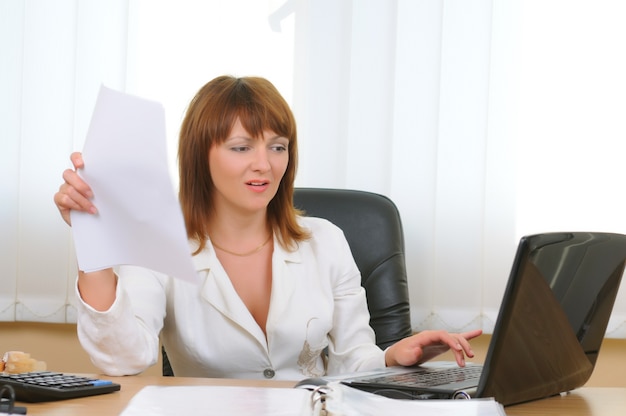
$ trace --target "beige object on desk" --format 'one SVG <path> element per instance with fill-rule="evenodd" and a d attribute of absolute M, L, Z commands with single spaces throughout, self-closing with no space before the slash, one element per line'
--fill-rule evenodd
<path fill-rule="evenodd" d="M 20 351 L 10 351 L 4 353 L 2 360 L 0 362 L 0 371 L 14 374 L 19 373 L 38 371 L 45 371 L 47 366 L 45 362 L 31 358 L 30 354 Z"/>

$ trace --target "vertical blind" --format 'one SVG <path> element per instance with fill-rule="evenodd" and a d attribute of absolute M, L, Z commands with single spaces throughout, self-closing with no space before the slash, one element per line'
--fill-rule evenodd
<path fill-rule="evenodd" d="M 162 102 L 166 111 L 171 170 L 174 176 L 177 130 L 189 98 L 208 80 L 223 73 L 265 76 L 273 82 L 292 105 L 298 121 L 301 154 L 297 185 L 361 189 L 386 194 L 397 203 L 404 222 L 413 328 L 442 328 L 455 331 L 479 327 L 489 332 L 493 327 L 518 238 L 533 232 L 591 229 L 626 233 L 624 197 L 620 191 L 626 127 L 624 123 L 626 61 L 622 55 L 626 9 L 619 1 L 564 1 L 362 0 L 189 1 L 115 0 L 107 2 L 1 0 L 0 5 L 0 43 L 4 61 L 1 68 L 0 219 L 0 321 L 75 322 L 73 286 L 76 272 L 71 235 L 52 202 L 70 153 L 81 148 L 100 84 Z M 607 336 L 626 337 L 626 295 L 620 293 Z"/>

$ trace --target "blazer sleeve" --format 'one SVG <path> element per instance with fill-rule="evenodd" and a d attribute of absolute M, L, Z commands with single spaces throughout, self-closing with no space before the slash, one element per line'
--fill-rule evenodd
<path fill-rule="evenodd" d="M 112 376 L 134 375 L 142 372 L 158 361 L 159 347 L 159 335 L 162 328 L 166 309 L 166 301 L 165 292 L 168 279 L 163 275 L 144 268 L 132 266 L 121 266 L 117 273 L 118 281 L 115 300 L 109 310 L 102 312 L 95 310 L 83 301 L 76 285 L 77 305 L 77 328 L 79 341 L 95 365 L 105 374 Z"/>

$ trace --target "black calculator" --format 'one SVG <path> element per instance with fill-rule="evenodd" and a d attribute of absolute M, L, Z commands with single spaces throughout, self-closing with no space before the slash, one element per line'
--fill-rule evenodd
<path fill-rule="evenodd" d="M 107 380 L 103 380 L 75 375 L 56 372 L 42 371 L 44 372 L 33 372 L 13 374 L 5 373 L 0 373 L 0 388 L 4 385 L 8 385 L 12 387 L 15 393 L 15 397 L 17 401 L 29 402 L 42 402 L 69 399 L 90 396 L 114 392 L 120 390 L 120 385 Z"/>

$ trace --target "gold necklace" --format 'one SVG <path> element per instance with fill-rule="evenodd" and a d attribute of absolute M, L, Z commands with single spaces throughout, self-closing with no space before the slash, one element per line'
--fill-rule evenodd
<path fill-rule="evenodd" d="M 272 234 L 270 234 L 268 238 L 261 244 L 254 249 L 248 252 L 242 253 L 237 253 L 226 249 L 220 246 L 219 245 L 212 241 L 211 242 L 213 246 L 214 247 L 222 251 L 235 256 L 244 257 L 252 255 L 260 251 L 271 240 Z"/>

